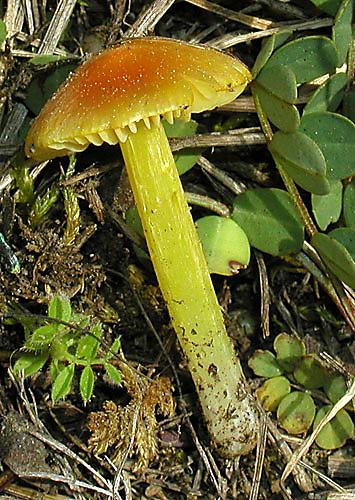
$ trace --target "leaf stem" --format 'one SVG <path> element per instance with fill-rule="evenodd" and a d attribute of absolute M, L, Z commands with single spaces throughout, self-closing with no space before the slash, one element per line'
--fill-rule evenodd
<path fill-rule="evenodd" d="M 276 164 L 285 186 L 293 202 L 310 237 L 317 231 L 317 229 L 305 205 L 293 180 L 278 163 Z M 256 91 L 255 93 L 252 87 L 252 92 L 256 110 L 263 131 L 268 144 L 272 141 L 273 133 L 272 129 L 258 97 Z"/>

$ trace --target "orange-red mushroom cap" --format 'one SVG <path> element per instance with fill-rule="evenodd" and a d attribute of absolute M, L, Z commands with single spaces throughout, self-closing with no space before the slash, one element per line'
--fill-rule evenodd
<path fill-rule="evenodd" d="M 148 128 L 162 116 L 172 123 L 174 118 L 184 117 L 228 103 L 241 93 L 251 78 L 249 71 L 240 61 L 212 48 L 192 45 L 184 42 L 168 39 L 155 37 L 128 40 L 118 46 L 93 57 L 75 71 L 48 102 L 33 123 L 26 139 L 25 150 L 28 156 L 41 161 L 86 149 L 90 143 L 100 145 L 104 142 L 111 144 L 125 141 L 128 134 L 136 132 L 136 123 L 143 119 Z"/>

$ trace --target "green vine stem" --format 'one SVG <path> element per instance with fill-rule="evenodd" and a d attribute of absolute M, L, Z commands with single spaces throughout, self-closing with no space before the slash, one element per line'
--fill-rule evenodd
<path fill-rule="evenodd" d="M 351 328 L 355 330 L 355 307 L 353 298 L 349 295 L 340 281 L 327 270 L 323 273 L 317 263 L 324 267 L 320 258 L 311 245 L 306 242 L 303 249 L 305 251 L 297 254 L 297 258 L 304 266 L 319 282 L 323 288 L 337 306 L 339 310 Z M 280 174 L 286 188 L 297 210 L 308 234 L 311 237 L 318 231 L 304 203 L 294 182 L 281 166 L 277 165 Z M 252 86 L 252 92 L 256 110 L 267 143 L 271 142 L 273 134 L 272 129 L 257 95 Z"/>
<path fill-rule="evenodd" d="M 286 188 L 299 214 L 309 236 L 311 237 L 318 231 L 304 203 L 294 182 L 291 178 L 279 164 L 276 165 Z M 271 142 L 273 134 L 272 129 L 258 97 L 252 87 L 252 92 L 256 110 L 262 129 L 266 139 L 267 143 Z"/>

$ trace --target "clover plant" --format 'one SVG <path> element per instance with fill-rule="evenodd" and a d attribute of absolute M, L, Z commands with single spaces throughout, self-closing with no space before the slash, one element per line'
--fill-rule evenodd
<path fill-rule="evenodd" d="M 352 326 L 355 322 L 350 300 L 343 292 L 340 304 L 332 287 L 338 286 L 334 276 L 350 287 L 355 287 L 355 204 L 354 185 L 355 163 L 354 86 L 352 89 L 352 0 L 334 1 L 318 1 L 314 4 L 335 16 L 330 36 L 311 35 L 292 40 L 292 32 L 286 29 L 266 39 L 252 69 L 253 77 L 252 90 L 257 112 L 266 137 L 269 150 L 288 191 L 273 188 L 253 189 L 241 194 L 235 199 L 232 217 L 245 232 L 252 246 L 269 254 L 280 256 L 292 253 L 299 254 L 304 242 L 304 228 L 308 233 L 311 244 L 318 253 L 327 269 L 333 285 L 324 282 L 324 286 Z M 304 85 L 321 77 L 324 81 L 311 95 L 303 109 L 297 102 Z M 313 219 L 306 207 L 303 192 L 310 193 Z M 311 266 L 307 269 L 317 274 Z M 297 185 L 304 191 L 299 192 Z M 336 230 L 331 224 L 337 224 Z"/>
<path fill-rule="evenodd" d="M 266 350 L 257 350 L 249 360 L 248 364 L 257 376 L 265 378 L 263 384 L 256 390 L 256 394 L 263 407 L 267 411 L 276 412 L 277 420 L 280 426 L 285 429 L 288 433 L 297 435 L 306 433 L 311 427 L 315 428 L 322 418 L 347 391 L 345 379 L 341 375 L 331 373 L 321 365 L 315 354 L 306 354 L 304 343 L 296 337 L 281 332 L 275 339 L 273 346 L 276 354 Z M 349 439 L 354 436 L 354 423 L 347 410 L 342 409 L 319 433 L 316 442 L 322 449 L 332 449 L 340 447 Z M 319 405 L 315 403 L 315 398 L 311 391 L 316 389 L 324 391 L 321 401 L 328 397 L 331 404 Z"/>

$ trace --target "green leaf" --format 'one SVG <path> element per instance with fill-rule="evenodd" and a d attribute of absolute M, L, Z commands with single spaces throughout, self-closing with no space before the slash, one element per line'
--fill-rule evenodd
<path fill-rule="evenodd" d="M 347 391 L 346 383 L 344 377 L 340 375 L 332 375 L 325 378 L 323 385 L 324 391 L 330 401 L 334 404 L 340 400 L 344 396 Z"/>
<path fill-rule="evenodd" d="M 341 280 L 351 287 L 355 289 L 355 262 L 346 248 L 337 240 L 323 233 L 316 233 L 312 238 L 312 244 L 319 253 L 321 257 L 330 270 Z"/>
<path fill-rule="evenodd" d="M 55 295 L 51 300 L 48 307 L 48 316 L 52 318 L 56 319 L 60 321 L 69 322 L 71 318 L 72 311 L 71 310 L 70 300 L 67 297 L 59 295 Z"/>
<path fill-rule="evenodd" d="M 65 397 L 70 392 L 71 388 L 72 381 L 74 376 L 75 366 L 74 364 L 69 364 L 60 371 L 53 384 L 51 394 L 53 402 L 55 402 Z"/>
<path fill-rule="evenodd" d="M 60 60 L 66 59 L 66 57 L 61 55 L 49 54 L 40 54 L 33 57 L 29 60 L 30 63 L 37 66 L 49 64 Z"/>
<path fill-rule="evenodd" d="M 294 391 L 283 398 L 277 409 L 277 419 L 281 427 L 282 427 L 290 434 L 301 434 L 307 431 L 311 426 L 315 416 L 316 409 L 312 398 L 309 394 L 302 392 Z"/>
<path fill-rule="evenodd" d="M 320 432 L 315 440 L 316 444 L 321 448 L 328 450 L 330 450 L 342 447 L 346 441 L 354 436 L 354 425 L 350 416 L 344 409 L 341 409 L 331 421 L 326 424 Z M 328 405 L 323 407 L 318 411 L 313 424 L 313 429 L 315 429 L 319 423 L 332 408 L 332 405 Z"/>
<path fill-rule="evenodd" d="M 170 124 L 164 120 L 162 121 L 164 129 L 168 137 L 177 137 L 192 136 L 196 134 L 199 125 L 196 121 L 192 120 L 187 122 L 182 120 L 175 120 L 173 124 Z M 196 148 L 187 148 L 180 152 L 174 154 L 175 163 L 180 176 L 189 170 L 196 164 L 198 160 L 201 155 L 201 151 L 197 152 Z"/>
<path fill-rule="evenodd" d="M 343 73 L 338 73 L 333 75 L 313 93 L 303 111 L 303 115 L 311 113 L 329 111 L 334 112 L 338 107 L 344 95 L 344 90 L 348 81 L 347 76 Z"/>
<path fill-rule="evenodd" d="M 282 376 L 278 376 L 265 381 L 261 387 L 256 390 L 256 395 L 263 407 L 267 411 L 275 411 L 284 397 L 290 393 L 291 388 L 290 383 L 286 377 Z"/>
<path fill-rule="evenodd" d="M 229 276 L 236 274 L 240 268 L 244 268 L 249 264 L 250 256 L 250 247 L 249 242 L 245 233 L 234 220 L 227 218 L 211 215 L 202 218 L 196 221 L 197 232 L 200 239 L 210 273 L 214 273 Z"/>
<path fill-rule="evenodd" d="M 343 212 L 346 226 L 355 229 L 355 179 L 353 179 L 351 183 L 347 185 L 344 192 L 343 203 Z"/>
<path fill-rule="evenodd" d="M 94 386 L 95 380 L 95 376 L 93 370 L 90 366 L 86 366 L 83 370 L 81 374 L 80 381 L 80 393 L 82 398 L 84 402 L 87 402 L 92 397 Z"/>
<path fill-rule="evenodd" d="M 275 338 L 273 346 L 275 351 L 277 355 L 276 358 L 278 363 L 282 368 L 288 372 L 292 372 L 305 354 L 305 346 L 303 342 L 297 338 L 286 333 L 281 333 Z"/>
<path fill-rule="evenodd" d="M 5 42 L 7 35 L 7 30 L 5 22 L 1 19 L 0 20 L 0 45 L 1 45 Z"/>
<path fill-rule="evenodd" d="M 342 192 L 343 186 L 341 180 L 332 180 L 330 183 L 330 192 L 323 196 L 312 194 L 312 210 L 318 225 L 321 230 L 325 230 L 331 222 L 337 222 L 340 216 L 342 207 Z"/>
<path fill-rule="evenodd" d="M 298 383 L 302 385 L 307 389 L 317 389 L 323 386 L 323 383 L 326 376 L 326 372 L 314 355 L 310 354 L 311 355 L 303 356 L 295 369 L 293 373 L 295 379 Z"/>
<path fill-rule="evenodd" d="M 121 373 L 117 368 L 112 365 L 108 363 L 107 362 L 104 366 L 108 377 L 112 380 L 114 384 L 119 385 L 121 385 L 121 382 L 122 378 Z"/>
<path fill-rule="evenodd" d="M 286 66 L 273 66 L 270 68 L 267 64 L 261 71 L 256 79 L 258 85 L 262 87 L 270 93 L 282 100 L 292 104 L 296 103 L 297 97 L 297 84 L 295 74 Z"/>
<path fill-rule="evenodd" d="M 338 56 L 334 44 L 329 38 L 322 36 L 310 36 L 300 38 L 285 45 L 272 54 L 267 64 L 269 68 L 281 65 L 285 66 L 294 73 L 298 84 L 308 82 L 325 74 L 333 72 L 337 66 Z"/>
<path fill-rule="evenodd" d="M 80 338 L 77 346 L 76 353 L 76 357 L 78 361 L 83 361 L 90 362 L 95 358 L 100 344 L 98 339 L 90 335 L 85 335 Z"/>
<path fill-rule="evenodd" d="M 278 131 L 274 135 L 269 147 L 271 153 L 278 167 L 285 169 L 288 174 L 292 177 L 294 181 L 307 191 L 317 194 L 327 194 L 330 189 L 329 183 L 326 177 L 326 163 L 322 152 L 316 143 L 306 135 L 300 132 L 286 133 Z"/>
<path fill-rule="evenodd" d="M 332 32 L 332 35 L 335 46 L 338 53 L 338 66 L 341 66 L 346 60 L 347 54 L 351 46 L 352 40 L 352 24 L 353 4 L 353 0 L 343 0 L 338 11 L 337 15 L 336 15 Z"/>
<path fill-rule="evenodd" d="M 20 358 L 16 361 L 13 368 L 13 372 L 17 375 L 23 371 L 25 377 L 31 376 L 33 374 L 41 370 L 47 361 L 49 356 L 48 352 L 41 353 L 25 353 L 21 354 Z"/>
<path fill-rule="evenodd" d="M 254 86 L 254 90 L 258 97 L 261 105 L 269 119 L 276 127 L 285 132 L 291 132 L 296 131 L 300 123 L 300 117 L 296 106 L 290 104 L 271 94 L 256 84 Z"/>
<path fill-rule="evenodd" d="M 355 260 L 355 229 L 347 228 L 337 228 L 328 233 L 328 236 L 335 239 L 345 247 L 353 259 Z"/>
<path fill-rule="evenodd" d="M 270 351 L 264 350 L 256 350 L 248 361 L 248 365 L 254 372 L 258 376 L 270 378 L 272 377 L 276 377 L 282 374 L 283 372 L 274 355 Z"/>
<path fill-rule="evenodd" d="M 343 104 L 344 115 L 354 122 L 355 120 L 355 86 L 354 86 L 345 94 Z"/>
<path fill-rule="evenodd" d="M 316 143 L 323 154 L 327 165 L 327 177 L 330 179 L 343 179 L 351 176 L 355 174 L 355 124 L 347 118 L 339 114 L 327 112 L 318 112 L 303 116 L 301 120 L 300 131 L 303 132 Z"/>
<path fill-rule="evenodd" d="M 330 15 L 335 16 L 338 10 L 341 3 L 341 0 L 311 0 L 314 5 L 325 12 Z"/>
<path fill-rule="evenodd" d="M 293 31 L 285 31 L 280 32 L 269 37 L 263 41 L 261 49 L 255 61 L 254 65 L 252 69 L 252 74 L 253 78 L 255 78 L 267 62 L 274 50 L 275 50 L 285 42 L 291 35 Z"/>
<path fill-rule="evenodd" d="M 275 255 L 285 255 L 294 252 L 298 252 L 302 247 L 304 236 L 304 228 L 290 197 L 286 191 L 272 188 L 259 188 L 243 193 L 236 198 L 233 207 L 232 219 L 236 221 L 246 233 L 251 245 L 260 250 Z"/>
<path fill-rule="evenodd" d="M 44 325 L 35 329 L 28 339 L 26 341 L 24 347 L 28 349 L 35 350 L 45 350 L 49 348 L 58 330 L 57 331 L 56 325 L 48 324 L 49 325 Z"/>

